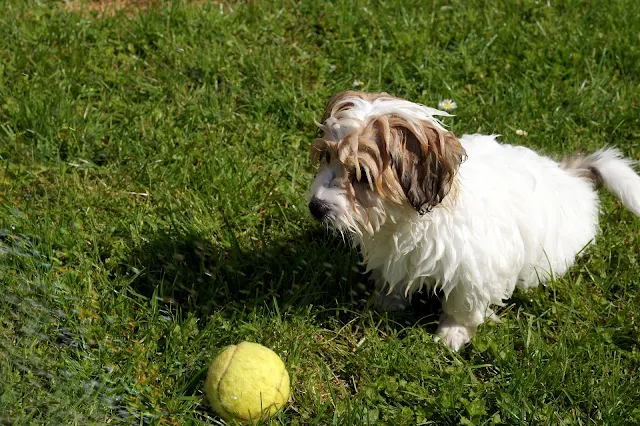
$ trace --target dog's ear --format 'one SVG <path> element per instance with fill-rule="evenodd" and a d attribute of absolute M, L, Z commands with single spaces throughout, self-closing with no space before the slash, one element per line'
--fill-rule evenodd
<path fill-rule="evenodd" d="M 430 211 L 444 199 L 451 189 L 454 177 L 459 167 L 466 157 L 465 150 L 453 133 L 441 129 L 431 122 L 425 121 L 419 126 L 409 123 L 400 117 L 390 117 L 388 125 L 387 136 L 391 139 L 388 144 L 390 166 L 395 172 L 406 197 L 411 205 L 422 215 Z"/>

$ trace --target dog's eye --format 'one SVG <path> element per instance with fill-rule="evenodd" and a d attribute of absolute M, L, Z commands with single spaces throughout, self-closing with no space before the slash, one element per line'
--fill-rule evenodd
<path fill-rule="evenodd" d="M 322 157 L 323 160 L 328 164 L 329 164 L 331 160 L 331 156 L 329 152 L 327 151 L 325 151 Z"/>
<path fill-rule="evenodd" d="M 359 182 L 369 185 L 370 183 L 368 176 L 364 167 L 360 167 L 360 178 Z M 357 179 L 356 175 L 355 170 L 352 175 L 354 180 L 358 180 Z"/>

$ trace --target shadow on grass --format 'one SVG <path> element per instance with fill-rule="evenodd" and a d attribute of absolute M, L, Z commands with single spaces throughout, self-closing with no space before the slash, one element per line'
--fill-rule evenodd
<path fill-rule="evenodd" d="M 320 229 L 301 234 L 297 239 L 262 242 L 256 239 L 250 247 L 223 247 L 207 241 L 194 234 L 163 234 L 150 241 L 132 254 L 127 268 L 134 268 L 139 275 L 131 284 L 134 291 L 149 298 L 156 297 L 166 303 L 174 303 L 184 312 L 192 312 L 200 317 L 216 312 L 232 315 L 277 302 L 278 309 L 305 309 L 311 305 L 321 307 L 315 319 L 321 321 L 323 315 L 340 316 L 345 322 L 373 307 L 373 284 L 359 263 L 358 255 L 341 240 Z M 434 331 L 440 305 L 436 297 L 417 294 L 412 299 L 412 308 L 405 312 L 389 314 L 390 322 L 402 328 L 418 324 L 425 326 L 430 332 Z"/>

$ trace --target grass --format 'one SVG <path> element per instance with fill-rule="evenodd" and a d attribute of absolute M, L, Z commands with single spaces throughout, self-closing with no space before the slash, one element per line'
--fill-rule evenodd
<path fill-rule="evenodd" d="M 69 10 L 61 1 L 5 0 L 0 7 L 0 138 L 0 424 L 221 424 L 201 395 L 207 366 L 221 347 L 247 339 L 272 347 L 285 360 L 293 380 L 293 402 L 273 420 L 273 424 L 631 425 L 640 423 L 640 263 L 640 221 L 603 192 L 602 236 L 568 275 L 530 293 L 515 295 L 501 314 L 504 324 L 483 326 L 471 346 L 458 355 L 433 342 L 438 303 L 423 295 L 416 298 L 412 310 L 396 317 L 372 310 L 371 290 L 357 263 L 357 254 L 309 219 L 303 195 L 313 175 L 306 151 L 328 96 L 361 80 L 366 91 L 383 90 L 434 106 L 445 97 L 457 101 L 456 117 L 446 121 L 453 131 L 501 133 L 503 141 L 526 145 L 556 157 L 580 147 L 592 150 L 613 143 L 633 158 L 640 159 L 640 14 L 635 1 L 388 1 L 209 3 L 162 2 L 141 12 L 107 15 Z"/>

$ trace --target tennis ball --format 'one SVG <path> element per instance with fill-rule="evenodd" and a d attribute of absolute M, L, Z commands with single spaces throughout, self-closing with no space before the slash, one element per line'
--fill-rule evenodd
<path fill-rule="evenodd" d="M 289 375 L 283 362 L 275 352 L 257 343 L 243 342 L 226 348 L 217 357 L 210 366 L 205 384 L 205 392 L 215 411 L 226 420 L 234 419 L 246 423 L 255 423 L 260 419 L 264 419 L 275 413 L 288 401 L 290 393 Z"/>

